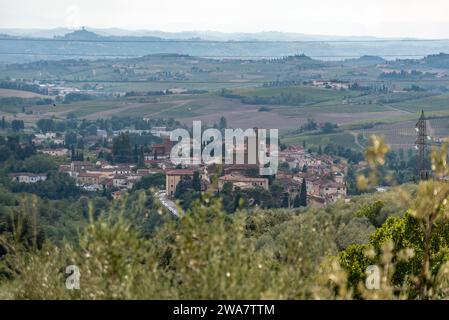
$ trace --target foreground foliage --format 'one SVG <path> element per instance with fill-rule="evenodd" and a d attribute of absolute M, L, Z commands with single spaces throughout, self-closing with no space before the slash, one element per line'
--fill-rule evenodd
<path fill-rule="evenodd" d="M 39 214 L 33 201 L 9 211 L 8 227 L 0 234 L 0 297 L 11 299 L 353 299 L 435 299 L 448 298 L 449 252 L 448 204 L 449 183 L 440 178 L 449 175 L 446 160 L 447 153 L 445 145 L 440 151 L 433 150 L 432 161 L 435 177 L 416 186 L 400 186 L 387 193 L 370 194 L 353 198 L 350 203 L 339 202 L 329 207 L 291 210 L 283 209 L 239 209 L 233 214 L 227 213 L 220 199 L 203 195 L 191 205 L 187 213 L 178 219 L 171 218 L 148 192 L 135 193 L 131 200 L 126 197 L 99 212 L 89 206 L 87 226 L 79 228 L 79 236 L 57 243 L 44 240 L 39 225 Z M 359 176 L 359 188 L 368 187 L 376 183 L 379 168 L 388 149 L 380 138 L 374 137 L 366 155 L 371 170 L 368 176 Z M 67 290 L 65 284 L 67 279 L 66 268 L 75 264 L 80 270 L 80 290 Z M 367 267 L 374 265 L 380 270 L 379 289 L 369 291 L 365 285 Z"/>

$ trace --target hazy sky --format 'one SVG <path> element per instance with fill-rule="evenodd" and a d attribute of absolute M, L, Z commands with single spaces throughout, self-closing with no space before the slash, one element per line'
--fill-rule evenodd
<path fill-rule="evenodd" d="M 160 30 L 169 31 L 196 30 L 209 30 L 229 32 L 283 31 L 313 34 L 355 35 L 437 37 L 449 38 L 449 0 L 308 0 L 134 0 L 0 0 L 0 28 L 32 28 L 75 27 L 84 26 L 93 27 Z"/>

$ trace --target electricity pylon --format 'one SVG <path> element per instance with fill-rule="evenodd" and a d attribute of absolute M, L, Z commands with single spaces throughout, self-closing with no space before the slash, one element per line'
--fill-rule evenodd
<path fill-rule="evenodd" d="M 429 143 L 428 141 L 430 137 L 427 134 L 427 127 L 425 115 L 423 109 L 421 115 L 417 123 L 415 128 L 418 133 L 418 137 L 416 141 L 416 147 L 418 150 L 418 161 L 419 179 L 424 180 L 428 179 L 429 175 L 429 171 L 427 167 L 428 162 L 427 159 L 427 152 Z"/>

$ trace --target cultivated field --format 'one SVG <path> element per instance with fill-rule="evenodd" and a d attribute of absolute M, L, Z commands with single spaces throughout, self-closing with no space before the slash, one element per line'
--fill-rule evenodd
<path fill-rule="evenodd" d="M 19 90 L 7 89 L 0 88 L 0 97 L 11 97 L 30 98 L 37 98 L 35 97 L 42 98 L 47 96 L 42 95 L 32 92 Z"/>
<path fill-rule="evenodd" d="M 298 55 L 279 59 L 244 60 L 240 59 L 213 59 L 168 54 L 126 59 L 74 60 L 30 63 L 22 65 L 0 65 L 0 70 L 4 77 L 27 79 L 47 83 L 61 83 L 65 86 L 104 93 L 92 100 L 51 105 L 38 105 L 27 100 L 23 104 L 5 101 L 0 106 L 0 116 L 5 116 L 6 120 L 22 119 L 29 125 L 43 118 L 64 119 L 68 117 L 91 120 L 100 118 L 125 117 L 173 118 L 189 126 L 197 119 L 210 126 L 225 117 L 229 126 L 236 128 L 278 128 L 287 143 L 300 143 L 304 140 L 311 144 L 325 145 L 328 141 L 348 147 L 361 149 L 368 136 L 375 133 L 384 135 L 393 148 L 413 147 L 416 136 L 414 127 L 422 109 L 432 120 L 428 122 L 431 134 L 436 137 L 449 136 L 449 125 L 443 117 L 449 116 L 449 68 L 445 54 L 428 59 L 385 61 L 377 57 L 367 57 L 342 61 L 322 61 Z M 339 126 L 341 131 L 332 134 L 300 135 L 293 133 L 310 118 L 319 123 L 330 122 Z M 24 98 L 41 97 L 37 94 L 23 91 L 0 89 L 0 97 L 16 96 Z M 316 84 L 316 80 L 326 81 L 355 86 L 348 89 Z M 384 70 L 399 70 L 404 71 L 398 79 L 381 77 Z M 183 94 L 164 94 L 167 90 L 189 91 Z"/>
<path fill-rule="evenodd" d="M 340 145 L 361 151 L 361 147 L 357 144 L 354 136 L 347 132 L 336 132 L 338 133 L 320 134 L 311 134 L 291 135 L 281 140 L 286 144 L 301 144 L 304 140 L 308 146 L 312 145 L 316 147 L 317 146 L 325 146 L 331 143 L 335 145 Z"/>

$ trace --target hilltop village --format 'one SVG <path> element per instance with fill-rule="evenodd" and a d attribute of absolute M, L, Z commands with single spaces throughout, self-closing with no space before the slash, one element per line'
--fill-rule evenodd
<path fill-rule="evenodd" d="M 278 153 L 279 170 L 274 176 L 259 176 L 259 165 L 252 164 L 216 165 L 174 165 L 170 159 L 170 153 L 174 144 L 170 139 L 170 132 L 164 125 L 146 130 L 124 129 L 115 131 L 110 134 L 105 130 L 99 129 L 87 139 L 89 146 L 83 146 L 88 150 L 90 157 L 86 158 L 83 150 L 70 145 L 66 137 L 54 132 L 33 132 L 31 143 L 36 149 L 36 153 L 57 159 L 59 163 L 58 171 L 74 180 L 77 187 L 87 192 L 99 192 L 117 198 L 125 192 L 132 190 L 137 183 L 156 177 L 166 180 L 158 186 L 164 197 L 173 201 L 183 197 L 185 191 L 191 189 L 198 193 L 251 192 L 258 194 L 270 193 L 273 201 L 279 203 L 281 207 L 322 206 L 333 203 L 340 199 L 347 199 L 347 188 L 345 182 L 347 163 L 328 155 L 313 153 L 302 146 L 292 145 L 282 148 Z M 27 184 L 32 184 L 47 180 L 49 172 L 21 172 L 8 173 L 12 182 Z M 148 135 L 157 138 L 159 142 L 150 144 L 146 147 L 131 146 L 129 135 L 138 136 Z M 244 154 L 247 162 L 247 148 L 245 143 Z"/>

